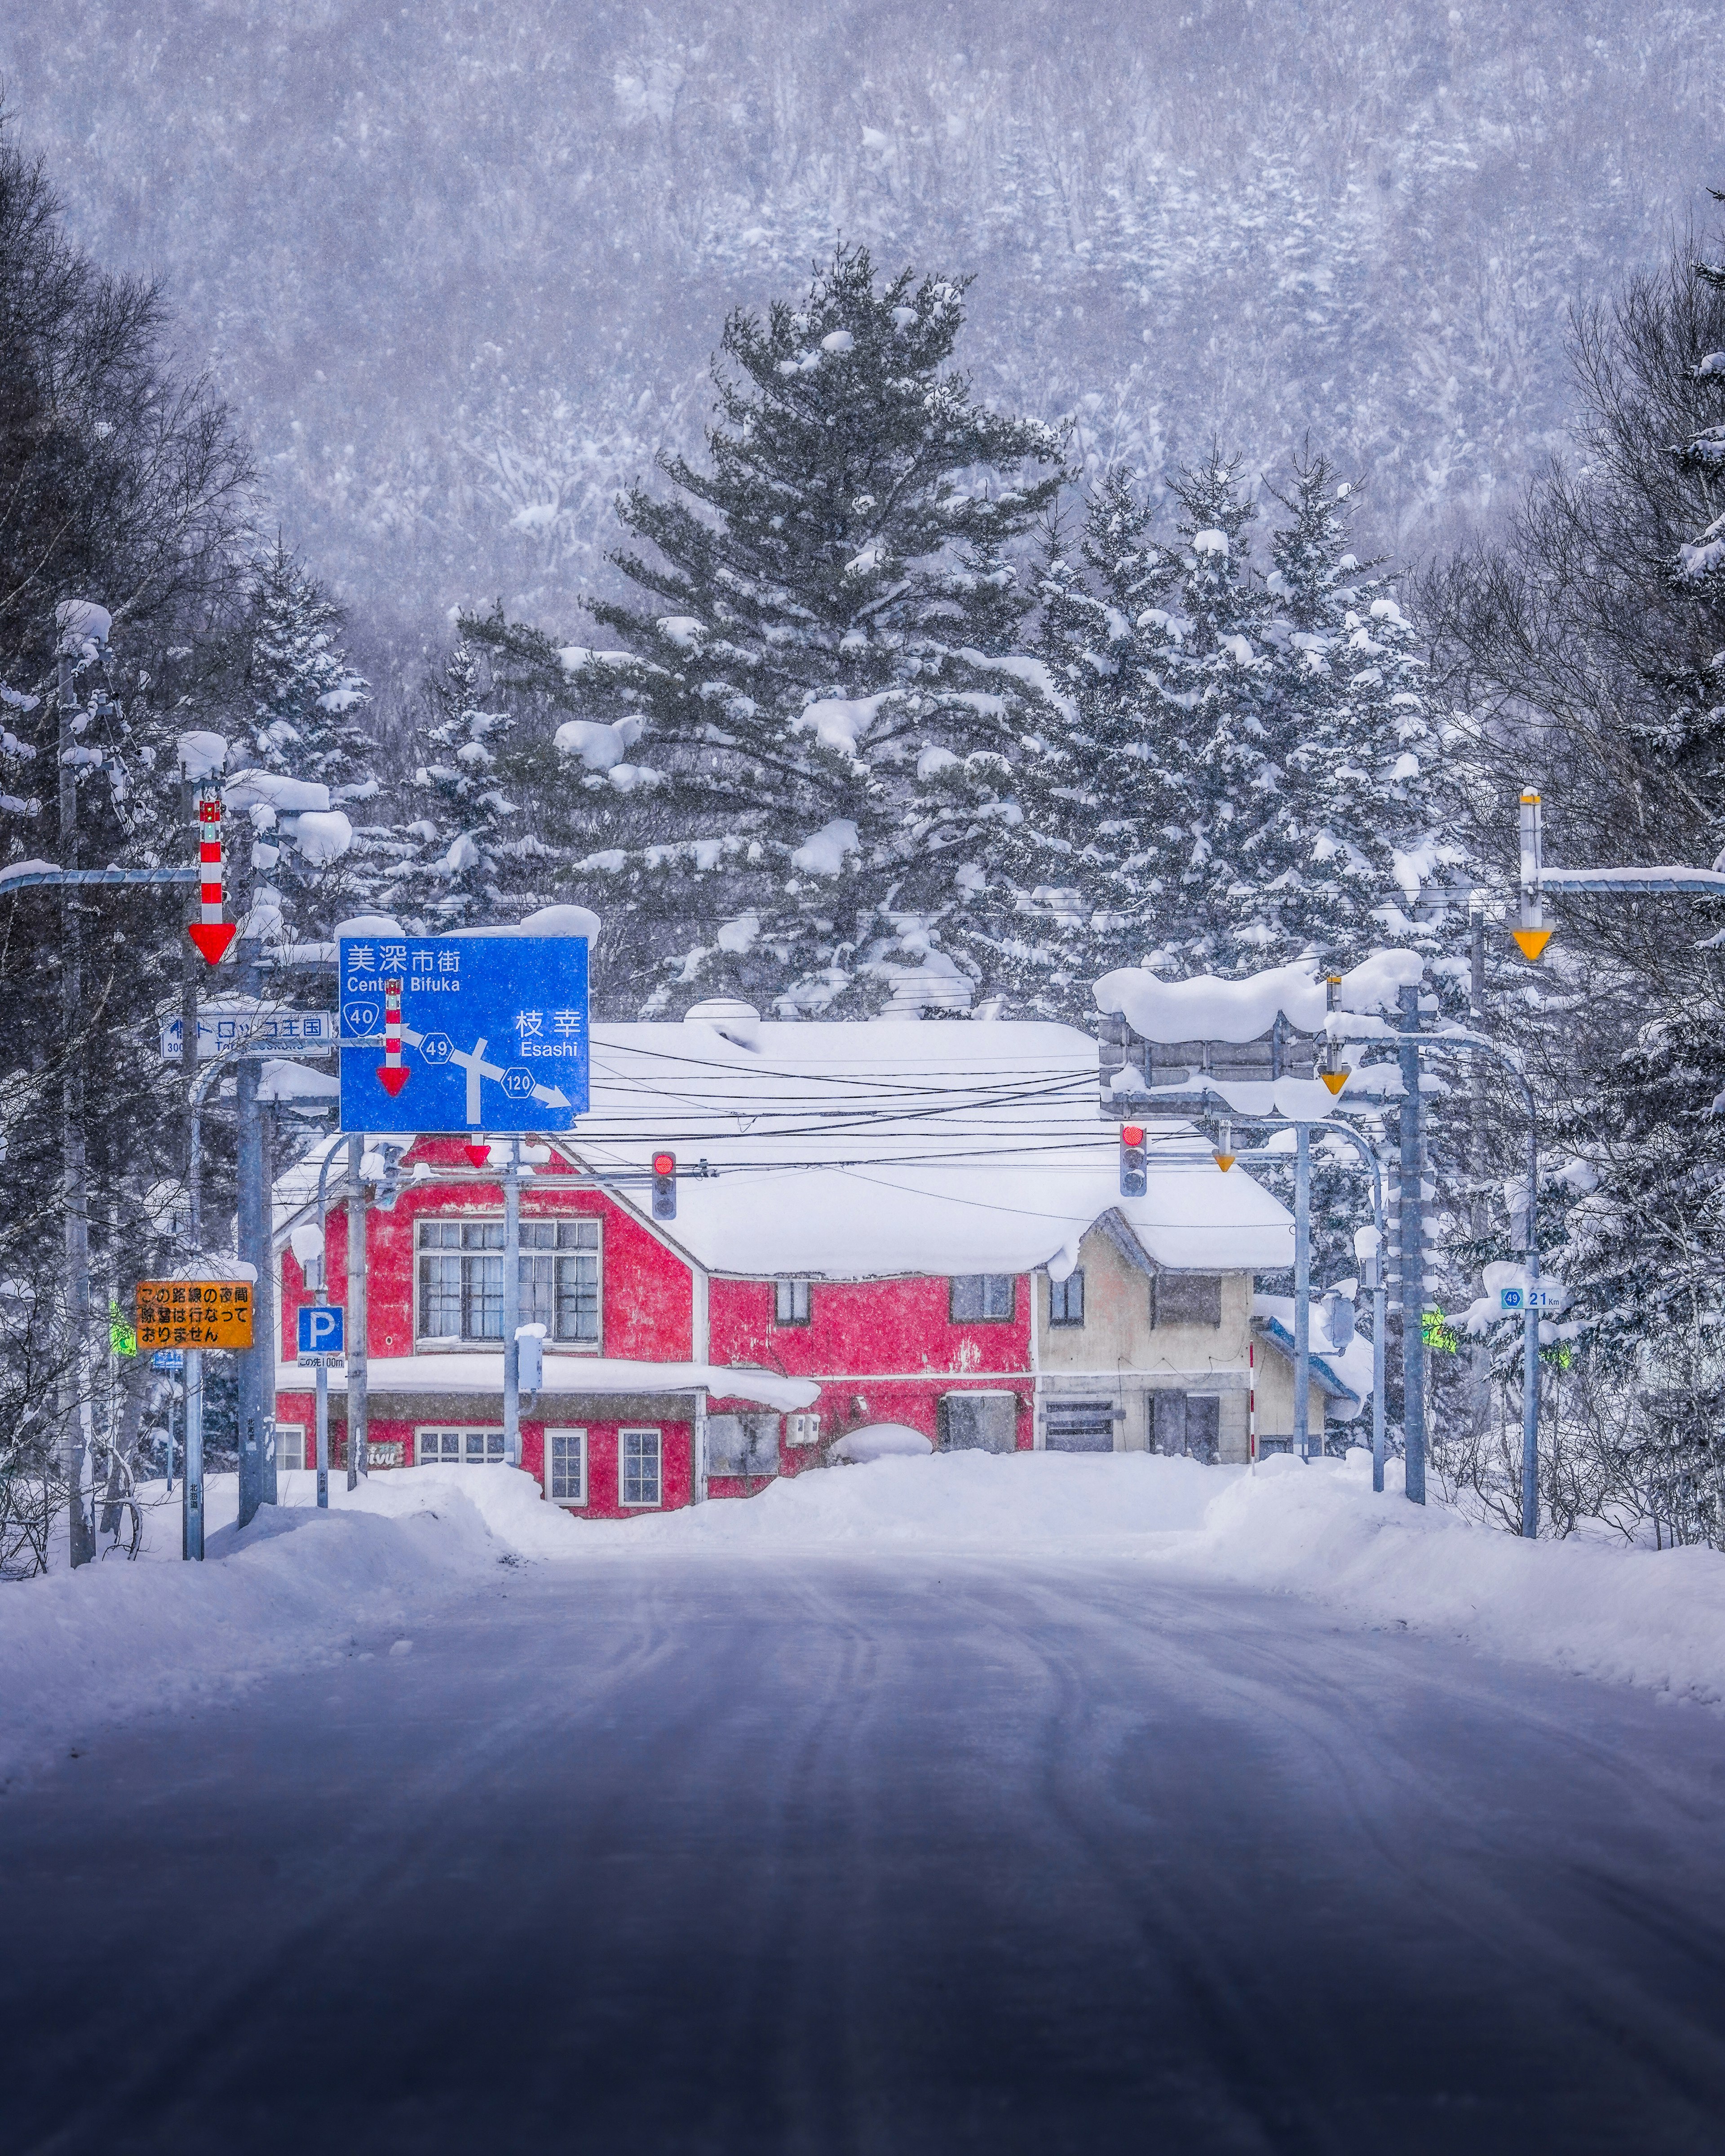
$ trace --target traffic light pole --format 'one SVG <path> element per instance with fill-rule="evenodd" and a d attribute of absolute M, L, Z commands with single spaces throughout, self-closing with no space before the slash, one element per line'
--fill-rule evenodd
<path fill-rule="evenodd" d="M 1310 1276 L 1311 1252 L 1310 1191 L 1310 1126 L 1302 1121 L 1296 1124 L 1294 1347 L 1295 1350 L 1292 1450 L 1303 1460 L 1312 1458 L 1310 1429 Z"/>
<path fill-rule="evenodd" d="M 504 1359 L 503 1414 L 506 1460 L 511 1467 L 521 1466 L 520 1408 L 520 1348 L 517 1334 L 520 1323 L 520 1196 L 521 1141 L 512 1137 L 503 1179 L 505 1199 L 502 1316 Z"/>

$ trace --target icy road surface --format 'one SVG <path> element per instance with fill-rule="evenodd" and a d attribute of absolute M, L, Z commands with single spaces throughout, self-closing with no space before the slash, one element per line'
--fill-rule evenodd
<path fill-rule="evenodd" d="M 0 1969 L 7 2150 L 72 2152 L 1717 2152 L 1725 2132 L 1725 1720 L 1712 1708 L 1488 1658 L 1464 1645 L 1342 1620 L 1305 1602 L 1111 1563 L 684 1552 L 581 1566 L 499 1563 L 413 1610 L 410 1645 L 375 1626 L 323 1668 L 265 1676 L 244 1696 L 104 1728 L 0 1795 L 6 1947 Z"/>

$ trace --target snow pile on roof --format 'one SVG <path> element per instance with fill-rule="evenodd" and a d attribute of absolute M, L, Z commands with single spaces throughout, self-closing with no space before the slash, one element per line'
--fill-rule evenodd
<path fill-rule="evenodd" d="M 280 814 L 326 814 L 331 808 L 327 786 L 255 768 L 237 774 L 223 789 L 223 803 L 231 810 L 263 807 Z"/>
<path fill-rule="evenodd" d="M 678 1217 L 664 1232 L 710 1270 L 747 1278 L 798 1274 L 843 1280 L 899 1275 L 1024 1271 L 1043 1265 L 1112 1210 L 1155 1263 L 1177 1269 L 1271 1270 L 1291 1264 L 1291 1219 L 1280 1202 L 1241 1168 L 1219 1175 L 1208 1146 L 1189 1124 L 1169 1122 L 1152 1130 L 1147 1195 L 1119 1196 L 1117 1132 L 1096 1114 L 1095 1043 L 1075 1028 L 1029 1021 L 932 1024 L 891 1018 L 868 1023 L 754 1023 L 745 1045 L 734 1025 L 707 1023 L 600 1024 L 593 1028 L 591 1108 L 559 1145 L 593 1169 L 644 1169 L 655 1150 L 679 1155 Z M 703 1158 L 718 1173 L 706 1178 L 689 1172 Z"/>
<path fill-rule="evenodd" d="M 1185 981 L 1166 982 L 1143 968 L 1120 968 L 1104 975 L 1094 986 L 1097 1006 L 1106 1014 L 1122 1014 L 1138 1035 L 1160 1045 L 1206 1040 L 1241 1043 L 1261 1038 L 1281 1014 L 1301 1032 L 1317 1033 L 1323 1025 L 1327 1002 L 1324 978 L 1308 964 L 1300 962 L 1238 979 L 1205 975 Z M 1400 987 L 1419 985 L 1424 964 L 1417 954 L 1404 951 L 1378 951 L 1341 978 L 1340 1000 L 1343 1009 L 1358 1013 L 1392 1013 Z"/>
<path fill-rule="evenodd" d="M 552 1353 L 545 1355 L 541 1393 L 547 1395 L 675 1395 L 705 1389 L 716 1399 L 739 1399 L 786 1413 L 811 1407 L 820 1395 L 818 1383 L 764 1371 L 701 1363 L 650 1362 Z M 503 1355 L 498 1351 L 368 1358 L 367 1385 L 371 1398 L 388 1394 L 499 1395 L 503 1389 Z M 293 1366 L 282 1365 L 275 1372 L 278 1393 L 305 1392 L 309 1380 Z M 331 1371 L 331 1389 L 346 1391 L 346 1369 Z"/>

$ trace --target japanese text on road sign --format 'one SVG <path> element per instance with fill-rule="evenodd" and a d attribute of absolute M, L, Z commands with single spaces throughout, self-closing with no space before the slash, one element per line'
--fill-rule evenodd
<path fill-rule="evenodd" d="M 253 1290 L 249 1281 L 140 1281 L 136 1293 L 138 1345 L 141 1349 L 181 1348 L 246 1349 L 253 1346 Z"/>
<path fill-rule="evenodd" d="M 372 1132 L 532 1132 L 567 1129 L 588 1105 L 588 947 L 580 937 L 343 938 L 340 949 L 341 1125 L 344 1129 Z"/>

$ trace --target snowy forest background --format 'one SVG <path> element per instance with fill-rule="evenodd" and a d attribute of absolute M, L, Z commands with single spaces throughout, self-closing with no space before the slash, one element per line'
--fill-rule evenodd
<path fill-rule="evenodd" d="M 1714 428 L 1724 344 L 1717 19 L 1688 5 L 749 8 L 20 5 L 0 23 L 0 795 L 4 857 L 54 855 L 54 603 L 94 597 L 117 617 L 78 784 L 88 860 L 182 859 L 174 736 L 207 727 L 260 774 L 239 896 L 256 927 L 310 937 L 367 908 L 434 928 L 578 898 L 603 916 L 596 1009 L 664 1016 L 721 992 L 784 1014 L 1042 1014 L 1091 1024 L 1090 983 L 1113 964 L 1227 973 L 1414 942 L 1453 1014 L 1479 998 L 1466 907 L 1416 907 L 1421 878 L 1508 876 L 1519 786 L 1542 786 L 1560 863 L 1712 862 L 1725 845 Z M 1548 1342 L 1547 1527 L 1717 1541 L 1725 1446 L 1717 910 L 1666 903 L 1569 909 L 1538 976 L 1491 937 L 1481 1018 L 1529 1058 L 1547 1120 L 1546 1266 L 1571 1296 Z M 66 1029 L 58 912 L 18 898 L 0 925 L 3 1447 L 39 1463 L 69 1355 L 58 1270 L 59 1127 L 69 1086 L 109 1110 L 87 1118 L 92 1231 L 113 1291 L 165 1258 L 186 1164 L 171 1073 L 151 1062 L 157 1007 L 179 994 L 180 949 L 105 897 L 85 917 L 88 1022 Z M 1514 1342 L 1468 1322 L 1486 1265 L 1511 1259 L 1517 1131 L 1461 1100 L 1438 1125 L 1440 1466 L 1468 1501 L 1513 1518 Z M 1346 1271 L 1360 1192 L 1336 1173 L 1326 1189 L 1325 1277 Z M 144 1373 L 113 1368 L 105 1412 L 134 1444 L 156 1413 Z M 327 811 L 276 815 L 285 780 L 326 788 Z"/>

